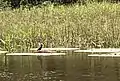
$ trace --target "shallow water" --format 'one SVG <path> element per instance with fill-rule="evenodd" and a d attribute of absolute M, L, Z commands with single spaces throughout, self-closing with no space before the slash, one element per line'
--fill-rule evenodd
<path fill-rule="evenodd" d="M 0 81 L 120 81 L 120 58 L 116 57 L 118 58 L 106 57 L 108 58 L 102 57 L 90 57 L 86 56 L 89 54 L 81 53 L 75 53 L 73 54 L 69 53 L 65 56 L 55 56 L 39 57 L 39 58 L 35 56 L 11 56 L 7 57 L 7 61 L 6 63 L 3 56 L 0 56 Z"/>

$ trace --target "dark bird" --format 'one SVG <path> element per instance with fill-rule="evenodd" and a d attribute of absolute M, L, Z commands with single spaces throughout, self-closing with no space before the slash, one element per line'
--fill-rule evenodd
<path fill-rule="evenodd" d="M 46 50 L 42 50 L 43 44 L 41 44 L 39 48 L 38 47 L 37 51 L 33 52 L 36 53 L 53 53 L 55 51 Z M 37 59 L 40 60 L 41 66 L 42 69 L 42 56 L 37 56 Z"/>
<path fill-rule="evenodd" d="M 41 43 L 41 45 L 37 50 L 37 51 L 41 50 L 43 45 Z"/>
<path fill-rule="evenodd" d="M 42 50 L 43 44 L 41 44 L 39 48 L 38 47 L 37 51 L 34 52 L 36 53 L 53 53 L 55 51 L 46 50 Z"/>

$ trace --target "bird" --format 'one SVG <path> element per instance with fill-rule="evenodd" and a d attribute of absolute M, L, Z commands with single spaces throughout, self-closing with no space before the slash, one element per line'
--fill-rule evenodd
<path fill-rule="evenodd" d="M 53 53 L 55 51 L 46 50 L 42 50 L 43 44 L 40 44 L 40 47 L 37 49 L 38 50 L 33 53 Z M 42 69 L 42 56 L 37 56 L 37 59 L 40 60 L 41 67 Z"/>
<path fill-rule="evenodd" d="M 41 46 L 36 50 L 38 51 L 42 49 L 43 45 L 42 43 Z"/>
<path fill-rule="evenodd" d="M 36 53 L 53 53 L 55 51 L 46 50 L 42 50 L 43 44 L 41 44 L 39 48 L 38 47 L 37 51 L 33 52 Z"/>

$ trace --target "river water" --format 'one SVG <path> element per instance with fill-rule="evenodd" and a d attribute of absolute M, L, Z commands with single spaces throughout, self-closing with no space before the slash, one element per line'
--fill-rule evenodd
<path fill-rule="evenodd" d="M 8 56 L 7 58 L 7 62 L 5 62 L 4 58 L 1 54 L 0 59 L 0 81 L 120 81 L 120 59 L 119 57 L 115 58 L 111 57 L 88 57 L 86 53 L 68 53 L 64 56 L 51 56 L 43 57 L 45 56 L 40 57 L 32 56 Z"/>

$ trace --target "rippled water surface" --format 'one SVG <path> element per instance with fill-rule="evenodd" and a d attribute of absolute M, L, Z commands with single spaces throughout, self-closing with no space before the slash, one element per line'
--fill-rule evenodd
<path fill-rule="evenodd" d="M 0 56 L 0 81 L 120 81 L 120 58 L 116 58 L 108 57 L 109 58 L 101 57 L 90 57 L 86 56 L 89 54 L 81 53 L 75 53 L 73 54 L 69 53 L 65 56 L 49 56 L 45 57 L 27 56 L 9 56 L 7 57 L 7 61 L 6 63 L 3 55 Z"/>

